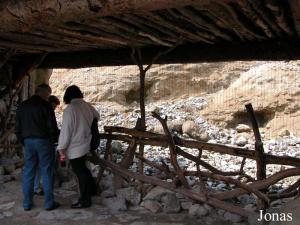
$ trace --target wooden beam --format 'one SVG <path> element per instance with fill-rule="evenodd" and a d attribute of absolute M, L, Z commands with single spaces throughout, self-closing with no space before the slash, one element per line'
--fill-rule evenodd
<path fill-rule="evenodd" d="M 299 176 L 300 174 L 300 168 L 292 168 L 290 169 L 284 170 L 270 176 L 264 180 L 258 181 L 256 181 L 250 184 L 249 186 L 258 190 L 260 190 L 265 189 L 283 179 L 288 178 L 286 177 Z M 212 195 L 213 196 L 220 200 L 223 200 L 233 198 L 241 195 L 247 192 L 243 189 L 239 188 L 234 190 L 226 191 L 221 193 L 217 193 Z"/>
<path fill-rule="evenodd" d="M 287 60 L 296 60 L 300 59 L 300 40 L 284 40 L 280 41 L 251 42 L 245 43 L 241 42 L 232 44 L 233 43 L 227 43 L 212 45 L 188 44 L 179 46 L 170 53 L 161 56 L 155 63 L 159 64 L 178 63 L 188 63 L 211 62 L 243 60 L 270 60 L 274 61 Z M 81 51 L 82 52 L 57 53 L 50 53 L 41 64 L 39 68 L 77 68 L 99 66 L 134 65 L 130 57 L 131 51 L 130 47 L 125 49 L 115 50 Z M 166 50 L 165 47 L 142 48 L 144 64 L 150 63 L 154 56 L 160 51 Z M 18 60 L 30 59 L 30 54 L 25 56 L 20 56 Z"/>
<path fill-rule="evenodd" d="M 0 68 L 2 68 L 6 63 L 16 52 L 16 50 L 14 49 L 10 49 L 8 50 L 3 54 L 0 56 Z"/>
<path fill-rule="evenodd" d="M 18 0 L 14 1 L 1 1 L 0 6 L 0 30 L 12 31 L 13 30 L 28 30 L 32 27 L 37 26 L 37 24 L 41 24 L 49 26 L 70 21 L 79 21 L 98 16 L 99 17 L 117 15 L 124 13 L 128 13 L 143 12 L 159 10 L 170 8 L 182 7 L 186 5 L 196 4 L 204 6 L 210 2 L 209 0 L 203 0 L 199 1 L 191 0 L 118 0 L 103 0 L 99 1 L 91 0 L 86 1 L 78 0 L 45 0 L 41 1 L 27 0 Z"/>

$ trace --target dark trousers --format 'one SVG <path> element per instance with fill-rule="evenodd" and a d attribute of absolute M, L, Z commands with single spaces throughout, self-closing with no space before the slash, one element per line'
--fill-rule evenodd
<path fill-rule="evenodd" d="M 79 202 L 83 204 L 90 204 L 91 202 L 91 197 L 96 191 L 96 185 L 94 180 L 89 169 L 87 168 L 85 163 L 86 161 L 86 156 L 82 156 L 82 157 L 70 160 L 72 167 L 73 171 L 76 175 L 78 179 L 79 184 L 80 194 Z"/>

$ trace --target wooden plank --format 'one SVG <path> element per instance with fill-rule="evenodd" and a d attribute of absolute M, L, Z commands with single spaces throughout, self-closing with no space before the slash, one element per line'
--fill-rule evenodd
<path fill-rule="evenodd" d="M 189 63 L 212 62 L 226 61 L 243 60 L 270 60 L 274 61 L 289 60 L 296 60 L 300 59 L 300 42 L 298 39 L 292 40 L 252 42 L 221 43 L 213 45 L 191 44 L 180 45 L 170 53 L 161 56 L 155 63 L 159 64 L 178 63 Z M 39 68 L 77 68 L 99 66 L 101 66 L 135 65 L 130 58 L 131 50 L 130 48 L 123 48 L 125 49 L 111 50 L 77 51 L 65 53 L 50 53 L 41 64 Z M 158 52 L 166 50 L 166 47 L 148 47 L 141 49 L 143 56 L 143 62 L 146 64 L 151 62 L 153 58 Z M 23 57 L 18 58 L 22 60 L 30 58 L 30 54 Z"/>
<path fill-rule="evenodd" d="M 8 31 L 15 30 L 29 30 L 34 26 L 38 24 L 40 25 L 51 26 L 54 24 L 58 24 L 70 21 L 78 21 L 98 16 L 99 17 L 116 15 L 124 13 L 144 12 L 180 7 L 187 5 L 195 4 L 204 6 L 210 2 L 209 0 L 203 0 L 199 1 L 191 0 L 118 0 L 103 0 L 99 1 L 91 0 L 87 1 L 77 0 L 45 0 L 41 1 L 23 0 L 17 0 L 15 1 L 1 1 L 0 6 L 0 30 L 4 30 Z"/>

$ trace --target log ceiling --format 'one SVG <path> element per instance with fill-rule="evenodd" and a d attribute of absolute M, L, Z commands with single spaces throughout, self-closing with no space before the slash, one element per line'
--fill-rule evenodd
<path fill-rule="evenodd" d="M 131 47 L 141 48 L 145 62 L 150 62 L 152 57 L 158 52 L 169 48 L 178 45 L 173 51 L 161 57 L 156 63 L 179 63 L 213 61 L 242 60 L 279 60 L 300 59 L 299 37 L 300 33 L 300 0 L 286 0 L 282 1 L 270 0 L 85 0 L 1 0 L 0 5 L 0 55 L 12 50 L 16 52 L 10 60 L 14 62 L 31 60 L 42 54 L 48 53 L 44 61 L 40 66 L 44 68 L 61 68 L 65 67 L 72 68 L 89 66 L 122 65 L 134 64 L 130 58 Z"/>

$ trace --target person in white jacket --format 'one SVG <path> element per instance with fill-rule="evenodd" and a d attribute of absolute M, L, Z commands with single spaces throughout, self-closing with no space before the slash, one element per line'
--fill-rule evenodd
<path fill-rule="evenodd" d="M 73 170 L 78 179 L 80 192 L 79 201 L 71 205 L 71 208 L 86 208 L 91 206 L 91 195 L 96 194 L 96 185 L 90 171 L 86 166 L 86 155 L 90 150 L 90 145 L 92 136 L 91 133 L 91 126 L 94 119 L 99 120 L 100 115 L 99 114 L 92 105 L 83 100 L 83 95 L 79 87 L 72 85 L 66 89 L 63 99 L 67 106 L 63 113 L 63 120 L 57 148 L 60 153 L 62 159 L 67 158 L 69 159 Z"/>

